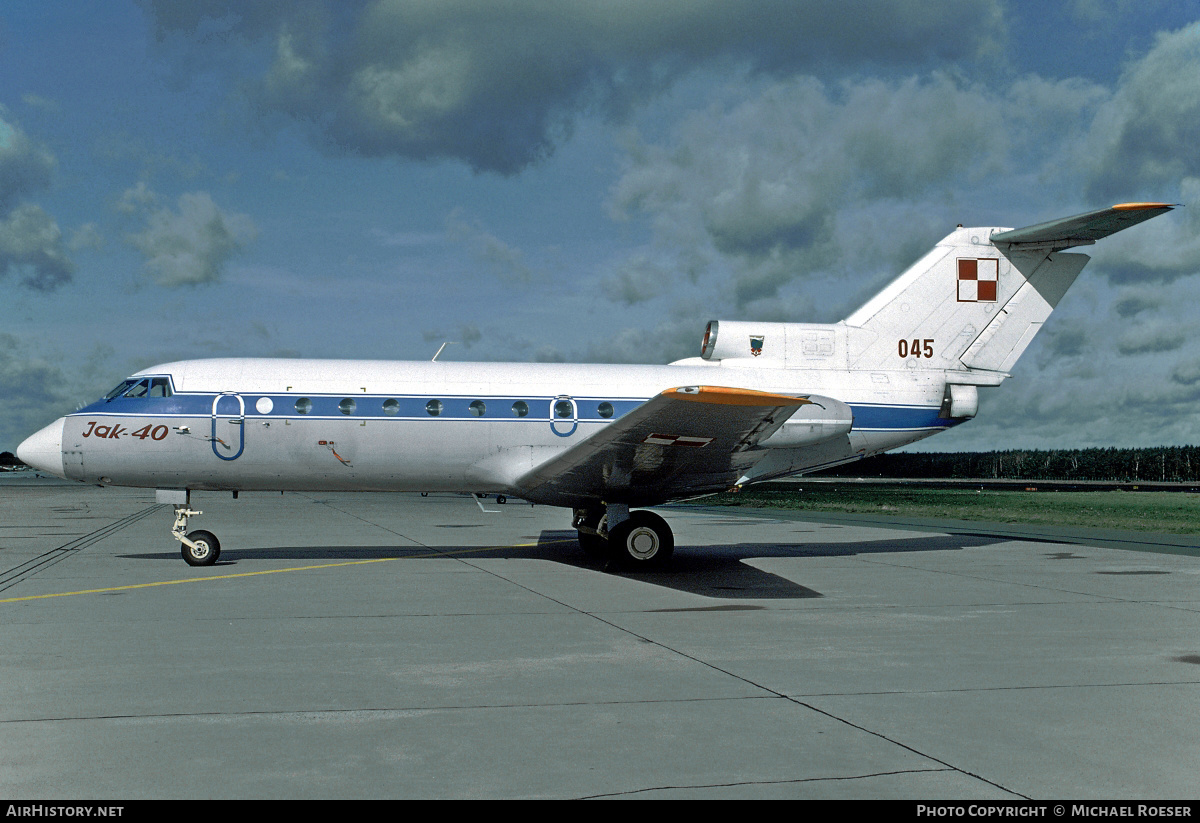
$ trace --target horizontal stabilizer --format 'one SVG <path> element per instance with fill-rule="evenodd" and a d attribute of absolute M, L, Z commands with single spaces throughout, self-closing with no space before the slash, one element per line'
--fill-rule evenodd
<path fill-rule="evenodd" d="M 1172 209 L 1173 205 L 1158 203 L 1127 203 L 1070 217 L 1050 221 L 1031 226 L 993 234 L 990 239 L 997 246 L 1011 249 L 1030 248 L 1063 249 L 1075 246 L 1092 244 L 1102 238 L 1142 222 Z"/>

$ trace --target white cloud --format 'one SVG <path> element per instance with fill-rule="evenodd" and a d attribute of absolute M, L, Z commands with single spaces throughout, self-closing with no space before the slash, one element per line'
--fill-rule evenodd
<path fill-rule="evenodd" d="M 160 40 L 180 33 L 204 45 L 209 60 L 221 60 L 216 47 L 269 49 L 270 66 L 248 89 L 260 113 L 282 113 L 307 125 L 324 146 L 371 156 L 396 155 L 420 159 L 457 158 L 477 170 L 513 174 L 553 152 L 583 111 L 600 111 L 619 116 L 698 66 L 743 64 L 761 72 L 784 73 L 805 67 L 855 65 L 912 66 L 972 59 L 994 48 L 1005 35 L 1000 0 L 845 0 L 837 4 L 763 0 L 750 4 L 728 0 L 627 0 L 598 4 L 512 0 L 501 5 L 464 0 L 376 0 L 354 7 L 334 1 L 277 4 L 147 2 Z"/>
<path fill-rule="evenodd" d="M 257 236 L 257 227 L 248 215 L 223 212 L 205 191 L 181 194 L 176 212 L 167 207 L 153 209 L 147 213 L 145 230 L 128 237 L 128 241 L 146 257 L 145 270 L 148 277 L 159 285 L 170 287 L 217 282 L 229 258 L 246 247 Z M 154 198 L 145 198 L 143 202 L 154 202 Z"/>
<path fill-rule="evenodd" d="M 629 302 L 668 292 L 663 272 L 687 271 L 690 281 L 716 283 L 722 304 L 738 312 L 775 305 L 784 289 L 805 283 L 843 294 L 839 303 L 866 285 L 875 286 L 913 261 L 950 228 L 946 191 L 983 186 L 1010 166 L 1004 99 L 939 74 L 888 83 L 873 79 L 829 85 L 807 76 L 774 83 L 730 105 L 693 112 L 664 140 L 631 142 L 621 177 L 613 187 L 610 208 L 621 220 L 645 219 L 654 230 L 653 249 L 645 249 L 606 281 L 606 293 Z"/>
<path fill-rule="evenodd" d="M 507 283 L 520 284 L 529 284 L 537 278 L 537 272 L 525 262 L 525 254 L 484 229 L 479 221 L 466 219 L 461 210 L 457 209 L 449 214 L 445 221 L 447 239 L 454 243 L 465 245 L 476 260 L 484 264 L 492 274 Z"/>
<path fill-rule="evenodd" d="M 62 234 L 55 220 L 37 205 L 20 205 L 0 219 L 0 273 L 14 273 L 23 285 L 39 291 L 50 291 L 70 281 L 76 267 L 68 256 Z"/>
<path fill-rule="evenodd" d="M 95 223 L 90 222 L 81 226 L 72 233 L 68 246 L 73 251 L 78 251 L 82 249 L 98 249 L 104 246 L 105 239 L 99 228 Z"/>
<path fill-rule="evenodd" d="M 36 191 L 46 188 L 49 184 L 56 165 L 55 157 L 44 147 L 33 141 L 22 131 L 0 117 L 0 212 L 7 212 L 17 203 Z M 0 106 L 0 116 L 5 113 Z"/>
<path fill-rule="evenodd" d="M 0 333 L 0 397 L 4 397 L 4 414 L 0 416 L 0 443 L 9 444 L 6 449 L 12 448 L 24 438 L 60 415 L 67 398 L 64 375 L 52 358 L 31 353 L 28 346 L 10 334 Z"/>
<path fill-rule="evenodd" d="M 1133 328 L 1121 335 L 1117 342 L 1117 350 L 1123 355 L 1173 351 L 1180 348 L 1188 338 L 1190 329 L 1167 319 L 1157 319 Z"/>
<path fill-rule="evenodd" d="M 0 117 L 0 277 L 14 273 L 21 284 L 35 290 L 50 291 L 70 281 L 75 267 L 67 254 L 61 231 L 56 221 L 39 206 L 24 202 L 34 193 L 49 186 L 56 162 L 52 154 L 17 128 Z"/>
<path fill-rule="evenodd" d="M 1089 189 L 1094 197 L 1152 199 L 1153 187 L 1171 186 L 1183 176 L 1200 176 L 1200 153 L 1193 148 L 1200 144 L 1200 22 L 1175 31 L 1159 34 L 1152 49 L 1126 68 L 1110 101 L 1100 108 L 1092 125 L 1090 165 L 1091 177 Z"/>
<path fill-rule="evenodd" d="M 151 190 L 144 181 L 139 181 L 136 185 L 124 191 L 115 205 L 116 211 L 129 215 L 134 214 L 148 207 L 157 205 L 159 201 L 158 195 Z"/>

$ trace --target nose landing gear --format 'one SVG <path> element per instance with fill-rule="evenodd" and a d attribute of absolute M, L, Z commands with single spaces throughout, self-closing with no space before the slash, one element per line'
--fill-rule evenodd
<path fill-rule="evenodd" d="M 184 503 L 172 501 L 175 514 L 175 519 L 171 532 L 172 536 L 181 543 L 181 554 L 184 561 L 192 566 L 207 566 L 215 564 L 220 554 L 220 543 L 214 534 L 204 530 L 196 530 L 186 534 L 188 517 L 200 515 L 201 511 L 190 509 L 189 501 L 190 493 L 184 493 Z"/>

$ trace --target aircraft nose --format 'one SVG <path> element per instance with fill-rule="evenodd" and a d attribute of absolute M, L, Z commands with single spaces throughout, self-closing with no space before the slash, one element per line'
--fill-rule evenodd
<path fill-rule="evenodd" d="M 60 418 L 23 441 L 17 448 L 17 459 L 30 466 L 65 479 L 65 474 L 62 450 L 62 442 L 65 418 Z"/>

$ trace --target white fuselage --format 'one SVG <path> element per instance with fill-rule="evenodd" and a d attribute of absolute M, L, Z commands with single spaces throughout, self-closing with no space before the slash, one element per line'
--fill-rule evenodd
<path fill-rule="evenodd" d="M 510 483 L 664 390 L 687 385 L 725 386 L 786 394 L 828 394 L 842 399 L 855 413 L 851 432 L 805 449 L 791 448 L 786 426 L 764 444 L 764 456 L 745 482 L 814 470 L 905 445 L 960 422 L 938 417 L 946 380 L 940 371 L 853 372 L 841 369 L 773 368 L 692 361 L 666 366 L 527 364 L 257 359 L 216 359 L 169 363 L 139 372 L 131 378 L 168 377 L 168 396 L 124 397 L 96 402 L 60 420 L 63 476 L 91 483 L 173 489 L 445 491 L 519 493 Z"/>

